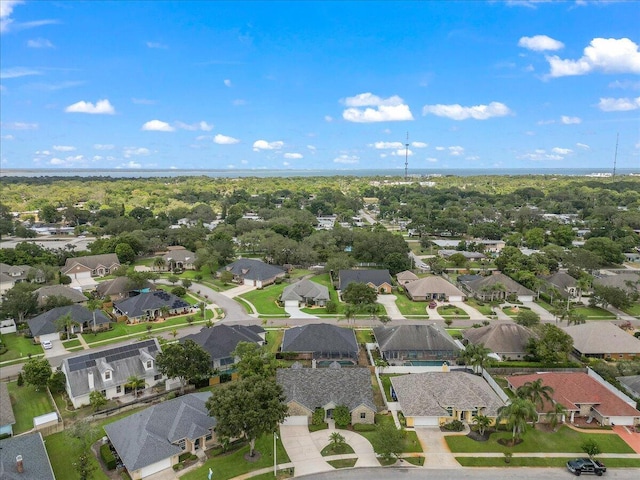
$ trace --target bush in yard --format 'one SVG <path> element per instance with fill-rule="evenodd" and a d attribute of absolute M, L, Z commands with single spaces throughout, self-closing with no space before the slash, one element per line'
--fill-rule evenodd
<path fill-rule="evenodd" d="M 464 428 L 464 423 L 459 420 L 454 420 L 444 425 L 443 428 L 449 431 L 453 431 L 458 432 L 462 431 Z"/>
<path fill-rule="evenodd" d="M 354 431 L 359 432 L 364 432 L 375 431 L 376 427 L 374 424 L 354 424 L 353 427 Z"/>
<path fill-rule="evenodd" d="M 318 408 L 313 412 L 312 417 L 312 425 L 320 425 L 324 423 L 325 415 L 325 410 L 322 408 Z"/>
<path fill-rule="evenodd" d="M 345 428 L 349 425 L 351 420 L 351 416 L 348 407 L 344 405 L 338 405 L 333 411 L 333 418 L 335 422 L 336 427 L 341 428 Z"/>
<path fill-rule="evenodd" d="M 326 312 L 329 314 L 333 314 L 337 313 L 337 306 L 336 302 L 329 300 L 326 304 Z"/>
<path fill-rule="evenodd" d="M 20 387 L 24 385 L 24 379 L 21 371 L 18 375 L 17 382 L 17 386 Z"/>
<path fill-rule="evenodd" d="M 116 467 L 116 459 L 113 453 L 110 448 L 109 444 L 103 444 L 100 448 L 100 454 L 103 461 L 108 470 L 114 470 Z"/>
<path fill-rule="evenodd" d="M 581 444 L 581 449 L 591 458 L 592 458 L 602 453 L 598 443 L 592 439 L 588 439 Z"/>
<path fill-rule="evenodd" d="M 185 296 L 186 294 L 186 290 L 184 287 L 180 286 L 176 286 L 171 289 L 171 293 L 176 296 L 181 297 Z"/>

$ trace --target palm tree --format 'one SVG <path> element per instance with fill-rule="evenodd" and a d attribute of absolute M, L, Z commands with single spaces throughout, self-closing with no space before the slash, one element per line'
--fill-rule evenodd
<path fill-rule="evenodd" d="M 473 367 L 474 373 L 481 373 L 484 367 L 488 364 L 491 351 L 482 344 L 468 344 L 460 354 L 460 358 L 465 364 Z"/>
<path fill-rule="evenodd" d="M 516 393 L 518 397 L 529 400 L 537 407 L 542 408 L 545 401 L 551 402 L 554 390 L 551 386 L 543 385 L 541 377 L 539 379 L 526 383 L 517 389 Z"/>
<path fill-rule="evenodd" d="M 71 313 L 67 313 L 67 314 L 60 317 L 56 320 L 56 326 L 59 331 L 66 331 L 66 336 L 68 341 L 70 338 L 71 332 L 74 326 L 80 325 L 80 323 L 76 321 L 72 318 Z"/>
<path fill-rule="evenodd" d="M 143 388 L 147 385 L 144 379 L 135 375 L 131 375 L 133 376 L 128 377 L 127 382 L 125 386 L 130 388 L 134 390 L 135 397 L 137 397 L 137 393 L 139 388 Z"/>
<path fill-rule="evenodd" d="M 479 414 L 480 415 L 476 415 L 473 419 L 473 423 L 477 426 L 478 430 L 478 433 L 482 436 L 483 436 L 486 430 L 486 428 L 490 426 L 492 422 L 491 418 L 485 415 Z"/>
<path fill-rule="evenodd" d="M 348 322 L 349 324 L 353 319 L 355 322 L 355 318 L 357 313 L 357 309 L 356 305 L 346 304 L 343 311 L 344 317 Z"/>
<path fill-rule="evenodd" d="M 343 445 L 345 444 L 345 437 L 338 432 L 334 432 L 330 434 L 329 438 L 332 444 L 332 448 L 335 450 L 339 448 Z"/>
<path fill-rule="evenodd" d="M 531 400 L 519 397 L 514 399 L 511 404 L 501 407 L 498 412 L 497 422 L 505 421 L 508 428 L 512 430 L 512 444 L 515 444 L 522 436 L 526 428 L 528 421 L 533 421 L 537 418 L 537 414 L 535 406 Z"/>
<path fill-rule="evenodd" d="M 553 409 L 546 413 L 545 417 L 553 431 L 555 431 L 558 424 L 563 422 L 563 420 L 567 412 L 566 408 L 561 404 L 556 402 Z"/>
<path fill-rule="evenodd" d="M 160 307 L 160 311 L 165 321 L 168 316 L 170 311 L 169 307 L 165 305 L 164 305 Z"/>
<path fill-rule="evenodd" d="M 568 312 L 567 319 L 567 324 L 569 325 L 576 324 L 574 325 L 584 324 L 586 321 L 586 316 L 583 314 L 575 310 L 571 310 Z"/>
<path fill-rule="evenodd" d="M 165 268 L 166 264 L 165 260 L 161 257 L 156 257 L 153 262 L 154 269 L 161 270 Z"/>
<path fill-rule="evenodd" d="M 583 293 L 591 287 L 591 277 L 587 275 L 588 276 L 583 276 L 577 280 L 578 296 L 579 303 L 580 302 L 582 302 L 582 297 Z"/>
<path fill-rule="evenodd" d="M 92 330 L 95 332 L 96 328 L 96 311 L 101 309 L 103 304 L 102 300 L 93 298 L 95 299 L 92 299 L 88 300 L 87 304 L 87 308 L 92 312 L 93 318 Z"/>

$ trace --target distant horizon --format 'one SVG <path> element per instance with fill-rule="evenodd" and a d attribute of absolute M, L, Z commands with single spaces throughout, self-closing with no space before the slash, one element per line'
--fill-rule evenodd
<path fill-rule="evenodd" d="M 605 168 L 617 159 L 618 169 L 640 167 L 640 32 L 640 1 L 530 0 L 466 1 L 322 2 L 129 0 L 125 2 L 60 0 L 56 1 L 2 0 L 0 15 L 0 169 L 48 168 L 52 169 L 195 170 L 242 171 L 328 169 L 355 171 L 362 169 L 404 169 L 404 164 L 437 170 L 489 169 L 499 173 L 506 168 Z"/>

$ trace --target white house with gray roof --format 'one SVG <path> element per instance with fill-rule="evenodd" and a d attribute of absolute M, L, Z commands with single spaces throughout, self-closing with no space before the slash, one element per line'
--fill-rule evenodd
<path fill-rule="evenodd" d="M 376 411 L 376 407 L 373 401 L 371 374 L 368 368 L 353 367 L 341 368 L 339 364 L 335 363 L 328 368 L 304 368 L 296 363 L 290 368 L 276 370 L 276 382 L 282 386 L 285 396 L 289 415 L 282 424 L 287 425 L 306 425 L 310 423 L 314 411 L 319 408 L 325 410 L 325 418 L 332 418 L 333 410 L 340 405 L 345 405 L 350 411 L 352 424 L 360 423 L 373 424 Z"/>
<path fill-rule="evenodd" d="M 387 327 L 374 327 L 374 335 L 380 352 L 383 358 L 392 365 L 410 365 L 414 362 L 434 361 L 439 362 L 447 362 L 451 365 L 457 358 L 462 345 L 456 342 L 440 325 L 434 323 L 430 324 L 410 325 L 402 325 Z"/>
<path fill-rule="evenodd" d="M 325 306 L 330 299 L 328 287 L 319 284 L 307 279 L 303 279 L 288 286 L 283 290 L 280 300 L 284 303 L 284 307 Z"/>
<path fill-rule="evenodd" d="M 497 417 L 498 409 L 504 405 L 503 401 L 493 388 L 481 377 L 463 370 L 452 370 L 452 371 L 420 373 L 391 377 L 392 390 L 406 419 L 407 427 L 428 426 L 439 426 L 454 420 L 472 422 L 474 417 L 480 414 L 493 418 Z"/>
<path fill-rule="evenodd" d="M 134 480 L 140 480 L 167 469 L 178 463 L 180 454 L 189 452 L 194 454 L 199 450 L 204 450 L 216 441 L 214 429 L 217 423 L 216 419 L 210 416 L 205 404 L 211 392 L 200 392 L 186 395 L 157 404 L 106 426 L 104 428 L 109 440 L 121 459 L 130 477 Z"/>
<path fill-rule="evenodd" d="M 41 343 L 46 340 L 54 342 L 60 340 L 60 331 L 65 331 L 57 324 L 58 320 L 64 316 L 69 315 L 74 323 L 71 327 L 71 333 L 82 332 L 86 329 L 98 331 L 108 328 L 111 319 L 101 310 L 97 309 L 93 311 L 82 305 L 76 305 L 78 304 L 53 308 L 35 317 L 27 320 L 28 327 L 35 342 Z"/>
<path fill-rule="evenodd" d="M 162 315 L 163 308 L 166 308 L 169 315 L 173 315 L 186 314 L 192 312 L 192 307 L 185 301 L 179 297 L 163 290 L 156 290 L 158 291 L 147 292 L 119 301 L 114 302 L 113 309 L 114 316 L 127 316 L 127 323 L 136 323 L 154 320 Z"/>
<path fill-rule="evenodd" d="M 90 404 L 89 396 L 92 391 L 98 391 L 103 393 L 107 399 L 118 398 L 128 393 L 127 383 L 132 376 L 144 379 L 146 386 L 152 386 L 167 379 L 156 368 L 155 358 L 161 350 L 156 338 L 106 350 L 83 354 L 64 359 L 61 368 L 66 377 L 66 390 L 75 408 Z"/>
<path fill-rule="evenodd" d="M 256 259 L 241 258 L 219 270 L 219 273 L 226 271 L 233 273 L 233 282 L 260 288 L 275 283 L 276 279 L 285 277 L 287 273 L 285 269 L 279 266 L 271 265 Z"/>
<path fill-rule="evenodd" d="M 298 359 L 313 359 L 317 361 L 329 363 L 337 360 L 349 363 L 357 363 L 359 349 L 354 330 L 329 324 L 309 324 L 302 326 L 292 327 L 284 332 L 281 348 L 282 352 L 298 353 Z"/>

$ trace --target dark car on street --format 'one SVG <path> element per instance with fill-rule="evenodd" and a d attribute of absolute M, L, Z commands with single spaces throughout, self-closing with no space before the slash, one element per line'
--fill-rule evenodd
<path fill-rule="evenodd" d="M 579 476 L 584 473 L 590 474 L 594 474 L 598 476 L 603 476 L 601 475 L 607 471 L 605 465 L 598 461 L 588 458 L 578 458 L 573 460 L 568 461 L 566 465 L 568 470 L 575 475 Z"/>

